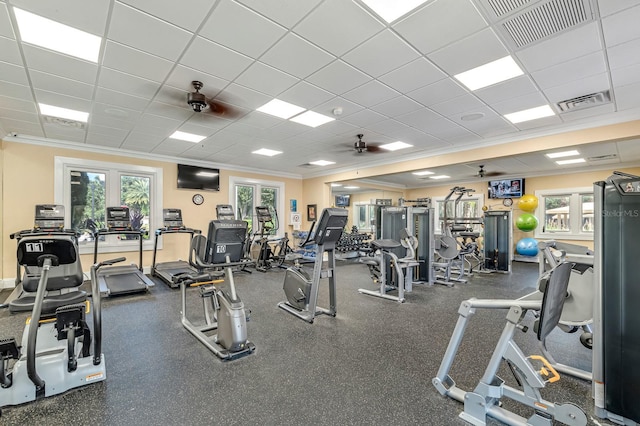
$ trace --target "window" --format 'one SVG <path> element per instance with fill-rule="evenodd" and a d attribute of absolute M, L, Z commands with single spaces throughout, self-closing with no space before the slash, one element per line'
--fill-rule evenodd
<path fill-rule="evenodd" d="M 254 228 L 255 206 L 265 206 L 269 207 L 273 217 L 275 229 L 271 230 L 272 235 L 284 236 L 284 216 L 281 216 L 284 211 L 284 195 L 285 187 L 284 182 L 258 180 L 231 176 L 230 179 L 230 203 L 239 215 L 239 219 L 247 221 L 252 232 L 258 232 L 257 223 Z"/>
<path fill-rule="evenodd" d="M 375 229 L 375 212 L 376 206 L 365 202 L 356 202 L 353 207 L 354 211 L 354 220 L 353 224 L 357 227 L 359 232 L 373 232 Z"/>
<path fill-rule="evenodd" d="M 446 203 L 447 213 L 447 217 L 450 221 L 455 217 L 460 221 L 468 225 L 475 232 L 482 232 L 482 226 L 480 220 L 482 213 L 482 207 L 484 204 L 484 194 L 479 194 L 471 193 L 471 196 L 464 195 L 458 202 L 456 207 L 455 198 L 458 196 L 454 196 Z M 441 234 L 445 215 L 445 208 L 444 197 L 433 197 L 432 200 L 434 204 L 435 216 L 434 221 L 436 234 Z"/>
<path fill-rule="evenodd" d="M 538 207 L 535 214 L 538 219 L 539 224 L 534 233 L 534 237 L 551 239 L 555 238 L 570 239 L 593 239 L 593 189 L 589 187 L 584 188 L 571 188 L 556 190 L 535 191 L 535 194 L 538 198 Z"/>
<path fill-rule="evenodd" d="M 55 157 L 55 203 L 64 205 L 66 210 L 65 227 L 77 230 L 80 234 L 79 243 L 81 253 L 92 253 L 94 245 L 94 231 L 106 227 L 106 208 L 114 206 L 127 206 L 130 210 L 130 217 L 132 228 L 145 231 L 143 249 L 153 249 L 152 237 L 153 230 L 162 224 L 162 168 L 157 168 L 62 157 Z M 103 236 L 99 246 L 101 252 L 112 252 L 137 250 L 136 236 L 113 236 Z"/>

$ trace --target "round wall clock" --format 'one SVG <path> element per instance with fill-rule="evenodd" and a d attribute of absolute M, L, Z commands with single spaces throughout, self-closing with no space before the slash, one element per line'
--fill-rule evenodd
<path fill-rule="evenodd" d="M 513 202 L 514 201 L 510 198 L 506 198 L 504 199 L 503 200 L 503 205 L 507 207 L 508 207 L 512 206 Z"/>
<path fill-rule="evenodd" d="M 204 203 L 204 199 L 203 195 L 199 194 L 195 194 L 192 198 L 192 202 L 196 205 L 200 205 Z"/>

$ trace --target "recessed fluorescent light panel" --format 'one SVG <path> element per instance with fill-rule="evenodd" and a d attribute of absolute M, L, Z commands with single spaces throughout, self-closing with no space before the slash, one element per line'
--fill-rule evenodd
<path fill-rule="evenodd" d="M 168 138 L 181 140 L 196 143 L 200 142 L 205 139 L 206 139 L 206 136 L 203 136 L 184 132 L 178 131 L 176 131 Z"/>
<path fill-rule="evenodd" d="M 430 171 L 425 170 L 424 171 L 420 171 L 412 172 L 413 175 L 421 176 L 432 175 L 435 173 Z"/>
<path fill-rule="evenodd" d="M 359 187 L 357 186 L 345 186 L 344 189 L 359 189 Z"/>
<path fill-rule="evenodd" d="M 583 158 L 575 158 L 577 159 L 560 160 L 556 161 L 556 164 L 561 165 L 566 165 L 570 164 L 583 163 L 587 161 Z"/>
<path fill-rule="evenodd" d="M 335 120 L 334 118 L 310 111 L 307 111 L 294 117 L 289 120 L 302 124 L 309 126 L 314 128 L 331 121 Z"/>
<path fill-rule="evenodd" d="M 258 111 L 278 117 L 284 119 L 288 119 L 306 110 L 306 109 L 277 99 L 273 99 L 273 100 L 262 106 L 257 109 Z"/>
<path fill-rule="evenodd" d="M 308 164 L 310 164 L 320 166 L 325 166 L 335 164 L 335 162 L 324 160 L 319 160 L 317 161 L 313 161 Z"/>
<path fill-rule="evenodd" d="M 395 0 L 391 1 L 387 0 L 362 0 L 367 6 L 388 23 L 390 23 L 426 2 L 428 0 Z"/>
<path fill-rule="evenodd" d="M 53 106 L 45 104 L 39 103 L 39 107 L 41 115 L 43 115 L 61 118 L 82 122 L 86 123 L 88 121 L 89 113 L 70 109 Z"/>
<path fill-rule="evenodd" d="M 254 154 L 262 155 L 271 157 L 282 153 L 281 151 L 272 150 L 264 148 L 251 152 Z"/>
<path fill-rule="evenodd" d="M 533 108 L 509 114 L 505 114 L 504 117 L 514 124 L 522 122 L 529 121 L 541 118 L 555 115 L 554 111 L 553 111 L 549 105 L 544 105 L 542 106 Z"/>
<path fill-rule="evenodd" d="M 550 153 L 545 154 L 548 158 L 552 159 L 565 157 L 579 155 L 579 152 L 576 150 L 569 150 L 571 151 L 567 151 Z"/>
<path fill-rule="evenodd" d="M 380 144 L 380 148 L 391 151 L 394 151 L 407 148 L 414 146 L 400 141 L 397 141 L 392 143 L 381 145 Z"/>
<path fill-rule="evenodd" d="M 497 60 L 453 76 L 470 90 L 475 90 L 495 84 L 524 74 L 523 72 L 510 55 Z"/>
<path fill-rule="evenodd" d="M 14 7 L 14 11 L 22 41 L 28 43 L 93 62 L 97 64 L 102 38 L 57 22 L 25 11 Z"/>
<path fill-rule="evenodd" d="M 430 179 L 440 180 L 441 179 L 447 179 L 451 177 L 447 175 L 438 175 L 436 176 L 430 176 Z"/>

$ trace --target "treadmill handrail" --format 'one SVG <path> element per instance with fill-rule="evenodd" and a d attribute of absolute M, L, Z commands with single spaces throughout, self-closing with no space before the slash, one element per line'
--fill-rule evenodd
<path fill-rule="evenodd" d="M 156 259 L 157 251 L 158 237 L 163 234 L 182 233 L 189 233 L 192 239 L 194 234 L 202 234 L 201 230 L 197 229 L 189 228 L 177 228 L 173 229 L 169 227 L 157 228 L 155 232 L 156 237 L 154 241 L 154 245 L 151 269 L 153 275 L 156 267 Z"/>
<path fill-rule="evenodd" d="M 139 240 L 139 263 L 136 268 L 141 272 L 143 272 L 143 237 L 146 233 L 146 231 L 140 230 L 120 230 L 98 229 L 94 234 L 94 253 L 93 264 L 97 263 L 98 248 L 99 240 L 99 235 L 119 235 L 117 234 L 139 235 L 138 242 Z"/>

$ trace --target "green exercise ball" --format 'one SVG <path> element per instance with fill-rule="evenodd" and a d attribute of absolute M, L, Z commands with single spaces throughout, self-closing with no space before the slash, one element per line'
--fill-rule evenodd
<path fill-rule="evenodd" d="M 520 199 L 518 203 L 518 207 L 523 211 L 533 213 L 538 205 L 538 198 L 534 195 L 528 194 L 524 194 Z"/>
<path fill-rule="evenodd" d="M 516 223 L 517 228 L 522 231 L 526 232 L 533 231 L 538 225 L 538 220 L 534 214 L 528 213 L 523 213 L 517 218 Z"/>

